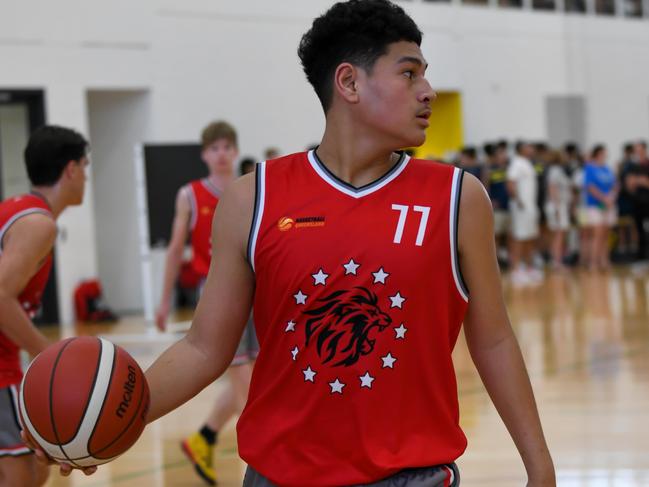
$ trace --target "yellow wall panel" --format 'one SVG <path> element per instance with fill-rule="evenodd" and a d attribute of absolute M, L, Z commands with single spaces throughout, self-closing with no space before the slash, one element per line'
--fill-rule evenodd
<path fill-rule="evenodd" d="M 415 149 L 415 156 L 421 158 L 428 158 L 441 159 L 451 152 L 457 152 L 463 145 L 463 130 L 461 96 L 459 92 L 438 92 L 437 98 L 432 104 L 432 115 L 430 119 L 430 125 L 427 130 L 427 135 L 426 140 L 423 145 Z"/>

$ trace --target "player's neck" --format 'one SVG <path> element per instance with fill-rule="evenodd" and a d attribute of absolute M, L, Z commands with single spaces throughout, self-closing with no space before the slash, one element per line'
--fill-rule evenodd
<path fill-rule="evenodd" d="M 381 177 L 394 165 L 398 158 L 393 148 L 388 146 L 374 134 L 366 133 L 359 129 L 354 130 L 343 124 L 333 124 L 328 122 L 321 143 L 316 152 L 323 164 L 338 178 L 356 187 L 360 187 L 370 183 Z"/>
<path fill-rule="evenodd" d="M 52 186 L 33 186 L 31 189 L 31 193 L 45 200 L 49 207 L 55 219 L 59 216 L 68 205 L 68 204 L 62 194 L 58 185 Z"/>
<path fill-rule="evenodd" d="M 218 190 L 223 191 L 227 184 L 233 180 L 233 173 L 224 174 L 212 173 L 207 178 L 210 183 L 215 186 Z"/>

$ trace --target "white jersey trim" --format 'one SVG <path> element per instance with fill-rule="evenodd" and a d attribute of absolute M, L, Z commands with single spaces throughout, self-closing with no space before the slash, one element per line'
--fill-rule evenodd
<path fill-rule="evenodd" d="M 26 447 L 18 447 L 20 448 L 12 449 L 0 449 L 0 457 L 3 456 L 22 456 L 29 453 L 32 453 L 32 450 Z"/>
<path fill-rule="evenodd" d="M 251 227 L 251 231 L 248 244 L 248 259 L 254 273 L 255 271 L 255 255 L 257 242 L 265 208 L 266 186 L 265 169 L 266 171 L 266 160 L 257 164 L 256 172 L 255 205 Z"/>
<path fill-rule="evenodd" d="M 450 251 L 451 263 L 453 276 L 457 290 L 464 301 L 468 303 L 469 297 L 469 293 L 461 274 L 459 263 L 458 243 L 457 239 L 458 233 L 458 227 L 459 207 L 463 174 L 462 170 L 458 168 L 454 168 L 451 190 L 450 200 L 449 223 Z"/>
<path fill-rule="evenodd" d="M 196 196 L 193 188 L 190 182 L 180 191 L 184 191 L 189 201 L 190 207 L 190 221 L 189 225 L 191 230 L 193 231 L 196 225 L 198 216 L 198 208 Z"/>
<path fill-rule="evenodd" d="M 17 213 L 10 218 L 0 229 L 0 256 L 2 253 L 3 247 L 2 243 L 6 233 L 13 224 L 19 219 L 25 216 L 38 213 L 46 215 L 52 217 L 51 212 L 42 208 L 35 207 L 37 208 L 28 208 Z"/>
<path fill-rule="evenodd" d="M 203 178 L 201 181 L 203 187 L 215 197 L 217 198 L 221 198 L 221 191 L 208 179 L 210 178 Z"/>
<path fill-rule="evenodd" d="M 339 191 L 354 198 L 358 199 L 375 192 L 384 187 L 400 175 L 408 164 L 410 158 L 407 154 L 403 154 L 396 166 L 385 175 L 376 181 L 362 188 L 356 189 L 350 186 L 341 184 L 341 182 L 337 180 L 324 170 L 318 160 L 314 150 L 308 151 L 308 160 L 314 170 L 324 181 Z"/>

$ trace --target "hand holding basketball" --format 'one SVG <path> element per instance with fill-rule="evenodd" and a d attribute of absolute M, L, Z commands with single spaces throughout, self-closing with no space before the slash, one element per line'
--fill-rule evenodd
<path fill-rule="evenodd" d="M 133 445 L 144 429 L 149 402 L 149 390 L 143 373 L 135 360 L 123 349 L 105 340 L 91 337 L 81 337 L 61 341 L 49 347 L 34 360 L 26 372 L 21 385 L 19 410 L 24 429 L 23 437 L 30 446 L 34 447 L 40 459 L 46 457 L 62 465 L 61 471 L 64 475 L 69 473 L 72 467 L 84 469 L 87 474 L 94 472 L 90 467 L 111 461 Z"/>

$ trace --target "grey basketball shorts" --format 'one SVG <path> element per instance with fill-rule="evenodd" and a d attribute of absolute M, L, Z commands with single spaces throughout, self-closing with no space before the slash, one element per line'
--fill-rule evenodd
<path fill-rule="evenodd" d="M 20 435 L 21 429 L 18 414 L 18 393 L 17 386 L 13 385 L 5 388 L 0 388 L 0 457 L 11 456 L 19 456 L 32 453 L 32 451 L 24 445 Z"/>
<path fill-rule="evenodd" d="M 248 321 L 244 330 L 234 357 L 230 365 L 232 366 L 242 365 L 254 361 L 257 357 L 259 353 L 259 346 L 253 321 L 251 316 Z"/>
<path fill-rule="evenodd" d="M 259 346 L 254 325 L 251 314 L 244 330 L 240 341 L 230 366 L 237 366 L 252 362 L 256 359 L 259 353 Z M 199 284 L 199 295 L 202 294 L 205 282 L 204 278 Z"/>
<path fill-rule="evenodd" d="M 459 471 L 455 463 L 445 465 L 441 465 L 429 467 L 405 469 L 389 477 L 370 484 L 358 484 L 354 487 L 456 487 L 460 485 Z M 248 466 L 242 487 L 275 487 L 275 485 L 263 476 Z M 305 487 L 309 484 L 305 483 Z"/>

